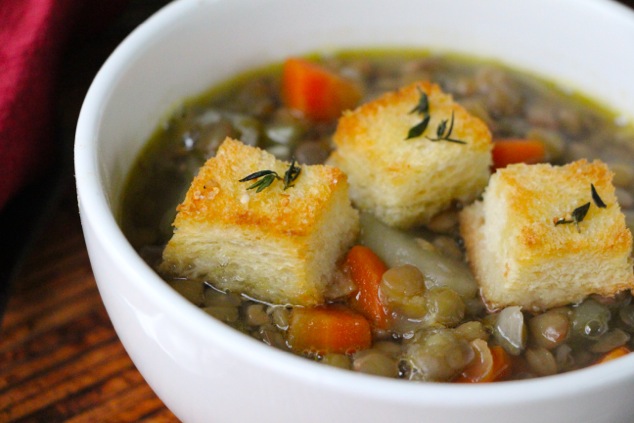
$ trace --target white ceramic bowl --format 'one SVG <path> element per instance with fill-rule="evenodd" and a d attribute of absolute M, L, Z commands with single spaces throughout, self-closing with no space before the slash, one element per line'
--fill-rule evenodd
<path fill-rule="evenodd" d="M 179 0 L 166 7 L 136 30 L 113 54 L 96 77 L 82 108 L 76 135 L 75 161 L 79 204 L 86 242 L 101 295 L 120 338 L 136 366 L 166 405 L 183 421 L 370 422 L 552 422 L 631 422 L 634 418 L 634 354 L 603 365 L 561 375 L 533 380 L 473 386 L 406 382 L 340 371 L 270 348 L 209 317 L 170 289 L 139 257 L 125 239 L 117 223 L 121 189 L 130 166 L 149 134 L 177 102 L 245 69 L 280 60 L 289 55 L 333 48 L 403 46 L 453 51 L 492 58 L 571 85 L 623 112 L 630 119 L 634 114 L 634 12 L 607 0 L 348 0 L 299 1 L 295 0 Z"/>

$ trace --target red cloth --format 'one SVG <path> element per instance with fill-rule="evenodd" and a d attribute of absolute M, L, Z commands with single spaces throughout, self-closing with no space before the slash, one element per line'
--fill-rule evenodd
<path fill-rule="evenodd" d="M 87 31 L 93 32 L 101 27 L 121 9 L 126 0 L 0 0 L 0 209 L 23 187 L 43 172 L 49 164 L 55 147 L 52 128 L 55 86 L 58 69 L 65 47 L 73 35 L 85 36 Z"/>

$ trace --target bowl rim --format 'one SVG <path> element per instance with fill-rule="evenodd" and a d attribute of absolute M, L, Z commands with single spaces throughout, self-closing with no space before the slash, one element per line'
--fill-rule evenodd
<path fill-rule="evenodd" d="M 134 288 L 141 292 L 181 323 L 189 322 L 199 327 L 204 342 L 219 342 L 229 352 L 260 367 L 266 367 L 276 373 L 282 373 L 309 383 L 318 379 L 321 385 L 371 398 L 380 398 L 396 403 L 407 403 L 429 401 L 454 407 L 484 406 L 501 402 L 516 403 L 552 398 L 554 392 L 558 392 L 558 396 L 573 396 L 582 391 L 597 390 L 616 382 L 634 377 L 634 354 L 597 366 L 593 366 L 561 374 L 520 381 L 509 381 L 490 384 L 414 383 L 331 368 L 270 347 L 212 318 L 186 300 L 170 287 L 145 263 L 128 242 L 117 223 L 103 187 L 99 161 L 100 150 L 97 142 L 101 117 L 116 84 L 135 55 L 154 34 L 176 17 L 187 14 L 201 0 L 177 0 L 168 4 L 132 32 L 115 50 L 104 64 L 92 83 L 81 109 L 75 136 L 74 160 L 78 199 L 82 218 L 82 226 L 90 226 L 102 246 L 121 267 L 122 272 L 129 275 Z M 630 9 L 612 0 L 584 0 L 587 4 L 599 7 L 613 8 L 619 13 Z"/>

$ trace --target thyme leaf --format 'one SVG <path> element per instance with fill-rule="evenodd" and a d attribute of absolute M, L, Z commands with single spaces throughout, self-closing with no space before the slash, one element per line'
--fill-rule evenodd
<path fill-rule="evenodd" d="M 606 208 L 607 206 L 603 201 L 596 190 L 595 186 L 591 183 L 591 186 L 592 198 L 596 206 L 600 208 Z"/>
<path fill-rule="evenodd" d="M 578 207 L 573 210 L 569 217 L 561 217 L 554 220 L 555 226 L 562 224 L 567 224 L 574 223 L 577 228 L 578 232 L 580 232 L 579 223 L 583 221 L 587 214 L 591 204 L 592 203 L 588 202 Z"/>
<path fill-rule="evenodd" d="M 437 134 L 436 138 L 432 138 L 426 137 L 431 141 L 445 141 L 462 144 L 466 144 L 466 142 L 462 140 L 456 139 L 451 137 L 453 129 L 454 123 L 454 113 L 452 110 L 451 119 L 449 122 L 449 126 L 447 129 L 448 120 L 446 119 L 442 120 L 440 124 L 438 125 L 437 130 Z"/>
<path fill-rule="evenodd" d="M 410 129 L 407 136 L 406 140 L 418 137 L 423 134 L 427 127 L 430 119 L 430 115 L 428 115 L 424 117 L 422 121 Z"/>
<path fill-rule="evenodd" d="M 587 214 L 592 203 L 588 202 L 578 207 L 571 213 L 565 217 L 556 218 L 553 220 L 555 225 L 574 223 L 576 226 L 578 231 L 580 232 L 579 223 L 583 221 Z M 596 190 L 595 186 L 591 182 L 591 193 L 593 201 L 597 207 L 602 208 L 606 208 L 607 206 L 601 198 Z"/>
<path fill-rule="evenodd" d="M 576 208 L 572 213 L 572 217 L 575 223 L 577 224 L 581 222 L 585 217 L 586 216 L 590 206 L 590 202 L 588 202 L 583 205 Z"/>
<path fill-rule="evenodd" d="M 256 193 L 258 193 L 269 187 L 275 180 L 281 178 L 274 172 L 266 174 L 253 184 L 248 187 L 247 186 L 247 190 L 256 189 Z"/>
<path fill-rule="evenodd" d="M 407 140 L 421 136 L 426 130 L 430 120 L 429 109 L 429 102 L 427 94 L 418 86 L 417 86 L 420 96 L 418 104 L 411 110 L 410 110 L 409 114 L 416 113 L 422 116 L 422 121 L 417 124 L 409 129 L 406 139 Z"/>
<path fill-rule="evenodd" d="M 409 113 L 411 114 L 416 113 L 420 114 L 424 116 L 429 114 L 429 103 L 427 94 L 419 87 L 421 86 L 417 86 L 417 88 L 420 94 L 419 102 L 418 103 Z"/>
<path fill-rule="evenodd" d="M 275 180 L 282 180 L 284 184 L 284 190 L 294 186 L 292 183 L 295 181 L 301 172 L 301 167 L 295 165 L 296 161 L 293 159 L 288 169 L 284 174 L 283 178 L 279 176 L 277 172 L 270 170 L 263 170 L 252 173 L 239 180 L 239 182 L 244 182 L 256 180 L 253 184 L 246 188 L 247 190 L 256 189 L 256 193 L 260 192 L 272 185 Z"/>
<path fill-rule="evenodd" d="M 409 129 L 406 139 L 407 140 L 421 136 L 424 133 L 428 126 L 431 118 L 429 111 L 429 100 L 427 95 L 419 86 L 417 88 L 420 94 L 419 102 L 414 108 L 410 110 L 409 114 L 416 113 L 422 116 L 422 120 L 416 125 Z M 441 121 L 436 130 L 436 138 L 425 137 L 431 141 L 444 141 L 462 144 L 466 144 L 467 142 L 457 139 L 451 137 L 454 123 L 454 114 L 452 110 L 451 120 L 449 121 L 446 119 Z"/>
<path fill-rule="evenodd" d="M 297 178 L 301 172 L 301 167 L 295 165 L 296 162 L 294 158 L 293 158 L 289 168 L 285 173 L 283 178 L 284 182 L 284 190 L 294 186 L 292 184 Z"/>
<path fill-rule="evenodd" d="M 239 182 L 244 182 L 252 180 L 257 179 L 263 176 L 272 175 L 279 178 L 279 177 L 275 171 L 269 170 L 261 170 L 248 175 L 245 177 L 239 180 Z"/>

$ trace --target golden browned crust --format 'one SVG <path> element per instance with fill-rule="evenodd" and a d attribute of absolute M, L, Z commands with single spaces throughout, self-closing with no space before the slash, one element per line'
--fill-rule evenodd
<path fill-rule="evenodd" d="M 585 251 L 594 245 L 600 247 L 604 253 L 629 251 L 632 241 L 630 232 L 627 228 L 615 195 L 615 189 L 611 182 L 613 174 L 604 163 L 597 161 L 590 164 L 585 159 L 560 167 L 554 167 L 548 164 L 530 165 L 520 164 L 508 169 L 499 170 L 499 192 L 506 200 L 509 214 L 513 216 L 517 226 L 517 240 L 521 248 L 544 257 L 560 255 L 565 252 L 572 253 Z M 578 207 L 591 202 L 587 215 L 578 226 L 574 224 L 554 225 L 554 220 L 564 217 Z M 593 184 L 607 206 L 605 210 L 594 205 L 591 194 L 590 184 Z"/>
<path fill-rule="evenodd" d="M 258 148 L 247 146 L 238 141 L 227 138 L 220 147 L 215 157 L 208 160 L 192 183 L 174 221 L 174 234 L 163 252 L 162 271 L 179 277 L 200 278 L 212 281 L 219 288 L 243 293 L 268 302 L 284 304 L 313 305 L 322 303 L 336 268 L 336 262 L 356 238 L 359 229 L 358 212 L 352 208 L 348 195 L 347 177 L 338 169 L 320 165 L 301 167 L 301 172 L 291 188 L 285 190 L 283 181 L 277 180 L 260 192 L 246 189 L 255 181 L 239 182 L 243 177 L 262 170 L 274 170 L 281 178 L 291 165 Z"/>
<path fill-rule="evenodd" d="M 420 115 L 410 112 L 420 99 L 420 90 L 426 93 L 429 99 L 431 119 L 427 130 L 422 136 L 436 137 L 435 130 L 440 122 L 451 118 L 453 112 L 454 119 L 453 137 L 467 141 L 471 149 L 479 151 L 490 151 L 490 132 L 484 122 L 468 113 L 461 105 L 453 101 L 452 96 L 443 92 L 439 86 L 428 81 L 418 81 L 396 91 L 389 92 L 370 102 L 364 104 L 353 111 L 346 111 L 339 121 L 336 133 L 333 138 L 336 145 L 340 147 L 344 145 L 353 146 L 380 159 L 376 149 L 392 149 L 394 142 L 404 140 L 410 128 L 422 121 Z M 406 162 L 392 163 L 397 166 L 407 164 Z M 453 145 L 440 143 L 436 145 Z M 389 136 L 379 137 L 383 134 Z M 409 150 L 415 152 L 416 148 Z"/>
<path fill-rule="evenodd" d="M 307 236 L 314 228 L 313 224 L 333 194 L 342 184 L 346 185 L 346 177 L 341 170 L 328 166 L 303 166 L 301 174 L 294 184 L 296 189 L 285 189 L 282 181 L 277 181 L 268 188 L 258 193 L 254 190 L 245 189 L 254 182 L 238 182 L 245 176 L 261 170 L 272 170 L 282 177 L 291 163 L 276 160 L 271 154 L 259 149 L 249 147 L 238 141 L 227 139 L 219 148 L 216 156 L 208 160 L 193 181 L 184 201 L 178 208 L 178 214 L 175 224 L 176 228 L 184 220 L 247 227 L 266 228 L 267 232 L 282 235 Z"/>
<path fill-rule="evenodd" d="M 631 261 L 632 237 L 616 199 L 611 173 L 604 163 L 581 160 L 558 168 L 547 164 L 528 165 L 520 164 L 501 169 L 492 177 L 481 202 L 469 206 L 460 214 L 460 226 L 467 250 L 468 259 L 487 303 L 495 308 L 517 304 L 534 311 L 579 301 L 591 294 L 611 296 L 622 290 L 634 288 L 634 278 Z M 578 223 L 554 224 L 561 219 L 571 220 L 574 210 L 589 203 L 589 208 L 584 218 Z M 599 208 L 592 198 L 591 183 L 607 207 Z"/>
<path fill-rule="evenodd" d="M 388 224 L 400 227 L 408 227 L 428 222 L 435 214 L 446 208 L 455 200 L 469 202 L 481 193 L 488 180 L 491 161 L 491 133 L 483 122 L 469 113 L 436 85 L 422 80 L 396 91 L 387 93 L 372 101 L 344 114 L 340 119 L 333 140 L 337 148 L 327 162 L 342 169 L 348 176 L 351 187 L 351 197 L 357 206 L 372 213 Z M 422 91 L 428 95 L 430 120 L 426 130 L 422 135 L 406 140 L 410 129 L 420 123 L 423 117 L 420 113 L 412 113 L 412 109 L 419 103 Z M 463 140 L 466 144 L 444 141 L 431 141 L 437 137 L 437 128 L 444 120 L 448 126 L 453 114 L 452 139 Z"/>

